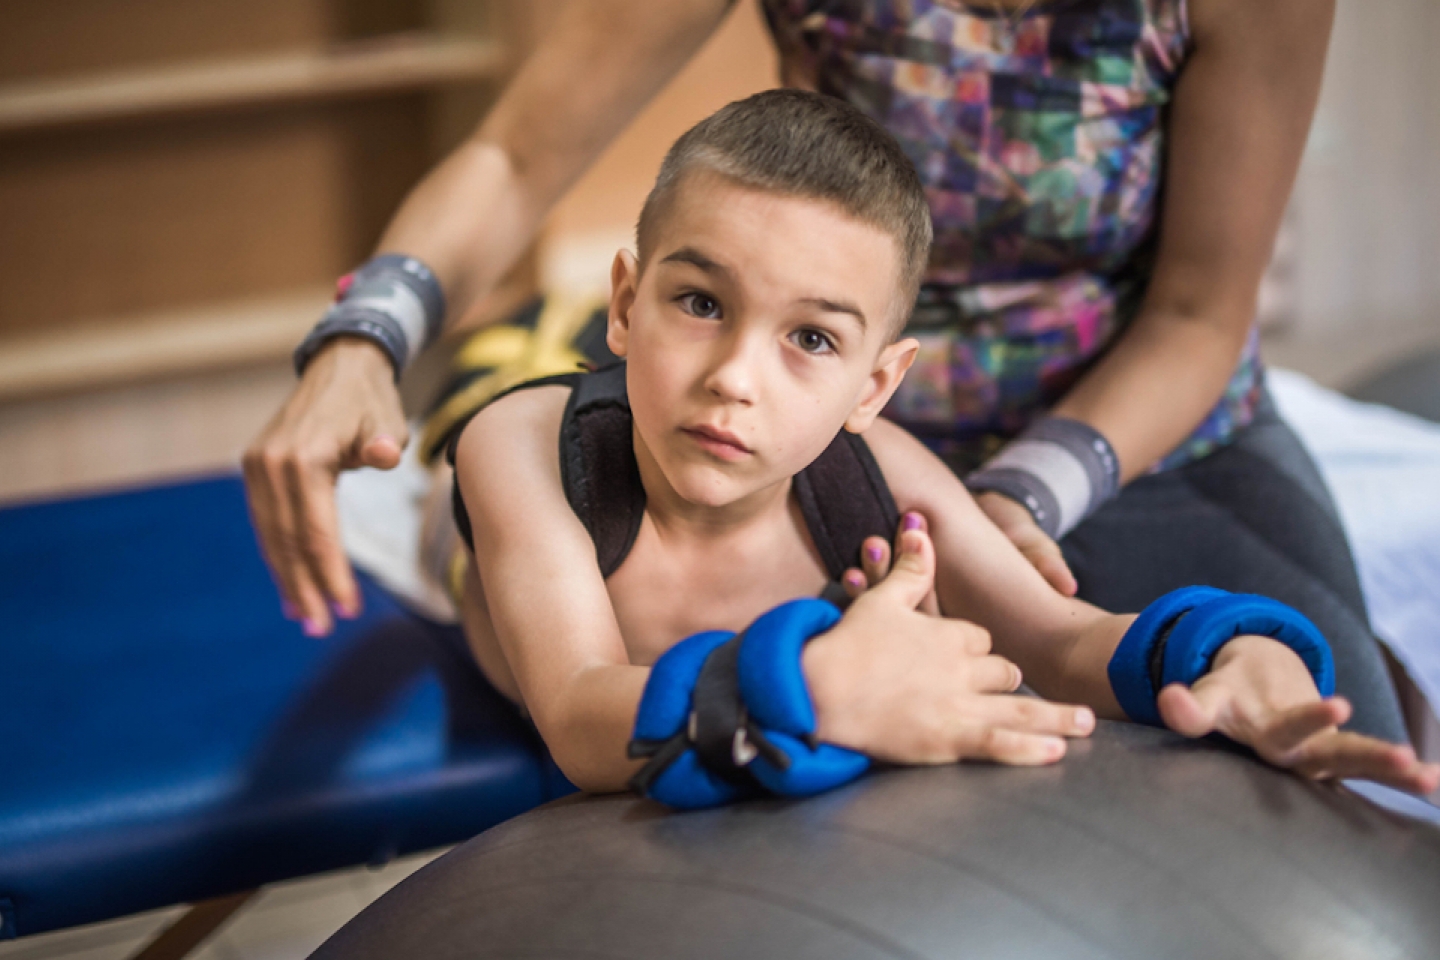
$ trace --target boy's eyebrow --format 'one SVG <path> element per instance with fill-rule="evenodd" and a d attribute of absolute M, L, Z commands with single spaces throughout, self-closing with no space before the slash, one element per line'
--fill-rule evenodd
<path fill-rule="evenodd" d="M 867 320 L 862 310 L 856 305 L 849 301 L 838 301 L 822 297 L 804 297 L 799 302 L 816 307 L 825 312 L 847 314 L 855 317 L 863 331 L 868 328 Z"/>
<path fill-rule="evenodd" d="M 663 258 L 660 262 L 664 263 L 677 262 L 690 264 L 707 273 L 718 274 L 727 278 L 730 276 L 730 271 L 724 266 L 714 261 L 693 247 L 685 246 Z"/>

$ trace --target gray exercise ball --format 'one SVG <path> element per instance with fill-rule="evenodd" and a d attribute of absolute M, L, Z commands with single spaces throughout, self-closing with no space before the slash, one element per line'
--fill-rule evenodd
<path fill-rule="evenodd" d="M 559 801 L 492 829 L 424 867 L 356 917 L 312 955 L 319 960 L 490 958 L 586 958 L 590 960 L 929 958 L 1144 958 L 1328 958 L 1440 958 L 1440 829 L 1381 810 L 1338 787 L 1307 783 L 1224 748 L 1129 724 L 1106 723 L 1058 765 L 1030 770 L 976 764 L 876 772 L 841 790 L 805 801 L 756 801 L 698 813 L 670 813 L 654 803 L 621 796 Z"/>

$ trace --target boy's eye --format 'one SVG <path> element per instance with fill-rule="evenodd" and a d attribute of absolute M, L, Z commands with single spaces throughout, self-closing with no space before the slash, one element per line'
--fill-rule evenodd
<path fill-rule="evenodd" d="M 720 306 L 717 300 L 707 294 L 694 292 L 685 294 L 678 299 L 687 312 L 697 317 L 707 319 L 718 318 L 720 314 Z"/>
<path fill-rule="evenodd" d="M 833 340 L 824 332 L 811 328 L 805 328 L 797 331 L 792 335 L 792 339 L 804 352 L 814 354 L 821 354 L 835 350 Z"/>

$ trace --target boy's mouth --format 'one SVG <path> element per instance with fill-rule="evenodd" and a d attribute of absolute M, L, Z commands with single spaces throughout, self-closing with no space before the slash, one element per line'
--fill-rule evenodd
<path fill-rule="evenodd" d="M 721 459 L 732 462 L 742 459 L 752 453 L 736 435 L 722 429 L 705 425 L 698 425 L 691 427 L 681 428 L 681 432 L 693 439 L 701 448 Z"/>

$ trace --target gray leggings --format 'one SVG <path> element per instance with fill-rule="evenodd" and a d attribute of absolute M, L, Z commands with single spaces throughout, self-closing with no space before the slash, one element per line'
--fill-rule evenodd
<path fill-rule="evenodd" d="M 1369 622 L 1350 550 L 1333 502 L 1316 467 L 1292 430 L 1281 419 L 1267 394 L 1254 421 L 1227 449 L 1169 472 L 1139 478 L 1062 540 L 1061 548 L 1078 581 L 1080 597 L 1106 610 L 1137 611 L 1170 590 L 1193 584 L 1266 595 L 1294 606 L 1314 621 L 1332 643 L 1339 692 L 1352 702 L 1355 714 L 1345 728 L 1396 742 L 1408 742 L 1398 701 Z"/>

